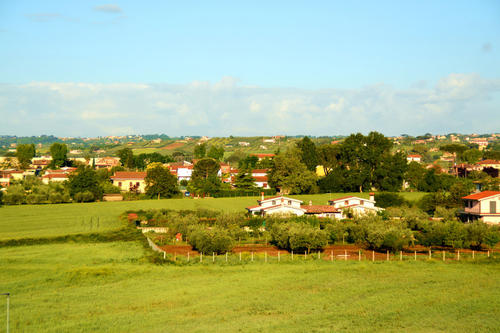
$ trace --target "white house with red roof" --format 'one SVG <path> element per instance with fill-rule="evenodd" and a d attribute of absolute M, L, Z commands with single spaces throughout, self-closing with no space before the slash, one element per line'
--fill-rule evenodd
<path fill-rule="evenodd" d="M 111 178 L 113 185 L 120 187 L 121 190 L 127 192 L 131 192 L 144 193 L 146 185 L 145 182 L 145 178 L 148 172 L 141 172 L 121 171 L 117 171 Z"/>
<path fill-rule="evenodd" d="M 258 159 L 260 161 L 267 158 L 271 159 L 275 157 L 275 154 L 269 153 L 253 153 L 255 154 L 250 154 L 250 156 L 256 156 Z"/>
<path fill-rule="evenodd" d="M 463 216 L 468 220 L 475 220 L 477 219 L 487 223 L 491 223 L 496 224 L 500 223 L 500 191 L 484 191 L 463 197 L 461 198 L 464 200 L 465 206 Z"/>
<path fill-rule="evenodd" d="M 409 154 L 411 155 L 407 155 L 407 159 L 408 163 L 412 162 L 412 161 L 420 163 L 422 160 L 422 156 L 418 154 Z"/>
<path fill-rule="evenodd" d="M 383 210 L 383 208 L 377 207 L 375 206 L 374 193 L 370 193 L 370 198 L 368 199 L 352 196 L 347 196 L 332 200 L 329 200 L 329 204 L 337 209 L 341 211 L 350 210 L 357 216 L 372 213 L 376 213 L 379 211 Z M 343 219 L 346 216 L 342 216 Z"/>
<path fill-rule="evenodd" d="M 259 205 L 245 208 L 253 215 L 262 215 L 262 216 L 275 214 L 280 215 L 295 215 L 300 216 L 305 214 L 306 209 L 302 208 L 301 205 L 302 201 L 297 199 L 289 198 L 281 196 L 276 196 L 265 199 L 263 195 L 261 200 L 257 200 L 258 204 Z"/>
<path fill-rule="evenodd" d="M 245 208 L 253 215 L 259 215 L 263 216 L 270 215 L 294 215 L 301 216 L 305 214 L 308 215 L 313 215 L 319 217 L 329 217 L 342 218 L 342 212 L 331 205 L 312 205 L 312 201 L 307 205 L 302 205 L 303 201 L 282 196 L 275 196 L 266 199 L 262 196 L 261 200 L 257 201 L 259 205 Z"/>

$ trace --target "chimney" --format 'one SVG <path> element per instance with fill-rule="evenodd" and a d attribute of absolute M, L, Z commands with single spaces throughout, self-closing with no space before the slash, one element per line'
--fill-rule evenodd
<path fill-rule="evenodd" d="M 374 201 L 375 201 L 374 197 L 374 193 L 372 192 L 370 192 L 369 195 L 369 200 Z"/>
<path fill-rule="evenodd" d="M 261 192 L 261 200 L 264 200 L 264 192 Z"/>
<path fill-rule="evenodd" d="M 312 201 L 310 199 L 309 203 L 309 206 L 312 206 Z"/>

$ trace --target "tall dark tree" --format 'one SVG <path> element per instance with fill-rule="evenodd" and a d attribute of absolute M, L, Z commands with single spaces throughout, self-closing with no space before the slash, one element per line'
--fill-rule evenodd
<path fill-rule="evenodd" d="M 309 137 L 305 136 L 303 139 L 297 142 L 297 148 L 299 148 L 301 152 L 300 157 L 301 162 L 305 164 L 310 171 L 315 171 L 318 164 L 318 157 L 317 150 L 315 145 Z"/>
<path fill-rule="evenodd" d="M 319 165 L 322 165 L 325 175 L 327 175 L 333 170 L 339 166 L 340 152 L 340 145 L 325 144 L 318 147 L 317 149 L 318 161 Z"/>
<path fill-rule="evenodd" d="M 238 162 L 238 168 L 241 169 L 255 169 L 256 166 L 258 162 L 258 157 L 254 155 L 247 155 L 246 157 Z"/>
<path fill-rule="evenodd" d="M 207 156 L 208 157 L 212 158 L 221 162 L 224 156 L 224 148 L 221 146 L 211 146 L 208 151 Z"/>
<path fill-rule="evenodd" d="M 202 143 L 195 146 L 193 154 L 195 159 L 200 159 L 205 157 L 206 155 L 206 151 L 207 145 L 206 143 Z"/>
<path fill-rule="evenodd" d="M 193 192 L 198 193 L 213 194 L 219 191 L 221 185 L 221 181 L 217 174 L 220 169 L 220 165 L 219 162 L 211 158 L 203 158 L 196 163 L 193 168 L 193 172 L 191 177 L 191 181 L 188 188 Z"/>
<path fill-rule="evenodd" d="M 315 188 L 317 176 L 313 171 L 308 170 L 306 165 L 300 161 L 298 150 L 290 150 L 285 153 L 281 153 L 276 156 L 273 161 L 274 165 L 268 174 L 269 184 L 272 187 L 280 189 L 280 192 L 284 194 L 292 194 L 309 193 Z"/>
<path fill-rule="evenodd" d="M 17 146 L 17 151 L 16 155 L 18 159 L 20 165 L 22 169 L 26 169 L 30 164 L 31 163 L 31 159 L 35 156 L 36 152 L 34 144 L 21 144 Z"/>
<path fill-rule="evenodd" d="M 146 188 L 146 194 L 151 197 L 164 197 L 169 198 L 179 193 L 177 182 L 177 178 L 173 175 L 172 175 L 168 169 L 160 165 L 157 165 L 147 170 L 147 174 L 145 178 Z"/>
<path fill-rule="evenodd" d="M 124 148 L 122 149 L 117 151 L 117 155 L 120 159 L 120 161 L 121 165 L 125 167 L 130 169 L 135 167 L 135 161 L 134 157 L 133 152 L 130 148 Z"/>
<path fill-rule="evenodd" d="M 245 169 L 239 169 L 239 171 L 235 178 L 234 185 L 236 188 L 246 190 L 252 190 L 256 188 L 255 179 L 252 177 L 251 170 Z"/>
<path fill-rule="evenodd" d="M 69 176 L 68 186 L 71 197 L 74 199 L 77 197 L 79 193 L 91 193 L 93 197 L 91 200 L 87 200 L 85 201 L 101 200 L 103 193 L 101 186 L 99 184 L 98 176 L 95 170 L 90 167 L 82 167 L 77 168 L 77 171 Z"/>
<path fill-rule="evenodd" d="M 67 144 L 63 144 L 56 142 L 50 146 L 50 150 L 52 158 L 51 167 L 59 168 L 60 167 L 64 166 L 67 162 L 67 157 L 68 149 L 66 145 Z"/>

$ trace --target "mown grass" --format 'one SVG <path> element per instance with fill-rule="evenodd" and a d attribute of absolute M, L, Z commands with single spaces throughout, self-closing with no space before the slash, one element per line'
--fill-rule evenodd
<path fill-rule="evenodd" d="M 328 332 L 339 331 L 432 332 L 496 331 L 500 325 L 500 262 L 484 260 L 480 263 L 402 262 L 339 262 L 317 261 L 286 263 L 271 263 L 255 262 L 251 264 L 225 266 L 211 263 L 180 267 L 155 265 L 144 259 L 147 250 L 136 242 L 114 242 L 110 243 L 53 244 L 0 248 L 0 290 L 11 292 L 11 327 L 13 332 L 249 332 Z M 0 311 L 0 327 L 5 327 L 5 315 Z"/>
<path fill-rule="evenodd" d="M 50 237 L 73 234 L 99 232 L 113 230 L 120 227 L 117 216 L 126 210 L 167 208 L 165 209 L 196 209 L 200 208 L 229 211 L 245 211 L 245 207 L 255 205 L 258 197 L 236 197 L 238 198 L 176 199 L 131 201 L 121 202 L 106 202 L 41 205 L 0 206 L 0 240 L 34 237 Z M 328 200 L 348 195 L 349 193 L 333 193 L 331 194 L 321 194 L 292 196 L 302 200 L 307 205 L 311 200 L 313 204 L 326 204 Z M 424 193 L 402 193 L 408 200 L 415 200 L 421 197 Z M 350 194 L 368 198 L 368 193 L 350 193 Z"/>

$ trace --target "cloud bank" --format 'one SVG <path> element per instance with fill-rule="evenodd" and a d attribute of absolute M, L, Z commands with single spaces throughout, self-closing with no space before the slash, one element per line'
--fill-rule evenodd
<path fill-rule="evenodd" d="M 161 133 L 173 136 L 184 135 L 202 135 L 217 136 L 240 135 L 246 136 L 282 134 L 335 135 L 376 130 L 387 135 L 462 132 L 494 132 L 500 130 L 500 79 L 488 79 L 475 74 L 452 74 L 441 79 L 433 88 L 419 83 L 408 89 L 398 89 L 382 84 L 373 85 L 354 90 L 332 89 L 312 90 L 289 88 L 270 88 L 241 85 L 236 78 L 226 77 L 215 83 L 197 81 L 184 85 L 162 84 L 104 84 L 36 82 L 21 85 L 5 84 L 0 85 L 0 134 L 25 135 L 53 134 L 63 136 L 84 136 Z"/>

